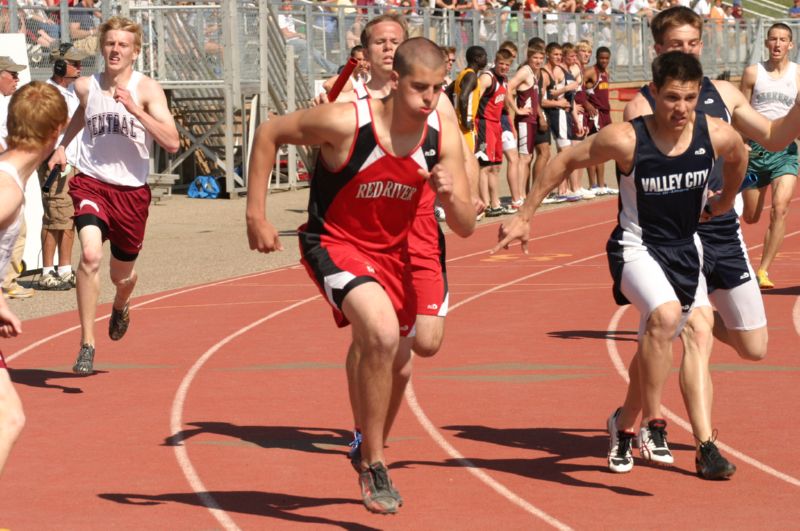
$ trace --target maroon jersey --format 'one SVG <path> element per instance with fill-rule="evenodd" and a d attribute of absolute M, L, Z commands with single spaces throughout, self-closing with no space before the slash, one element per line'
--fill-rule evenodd
<path fill-rule="evenodd" d="M 492 79 L 491 85 L 485 90 L 479 101 L 477 115 L 478 120 L 486 121 L 499 122 L 503 111 L 507 84 L 506 77 L 497 75 L 493 69 L 485 73 L 490 75 Z"/>
<path fill-rule="evenodd" d="M 439 160 L 440 138 L 440 124 L 438 112 L 431 113 L 424 128 L 418 145 L 405 156 L 391 155 L 380 143 L 374 130 L 369 98 L 354 102 L 358 126 L 348 159 L 340 168 L 329 168 L 320 156 L 318 160 L 310 190 L 308 223 L 299 229 L 300 244 L 304 249 L 329 243 L 346 243 L 365 253 L 386 253 L 400 255 L 404 249 L 408 232 L 416 216 L 422 192 L 430 186 L 417 172 L 418 168 L 430 171 Z"/>
<path fill-rule="evenodd" d="M 586 88 L 587 98 L 589 102 L 599 111 L 610 112 L 609 89 L 609 79 L 608 72 L 600 72 L 596 65 L 594 68 L 597 76 L 597 80 L 594 86 Z"/>
<path fill-rule="evenodd" d="M 538 80 L 534 77 L 533 84 L 528 88 L 524 90 L 517 90 L 516 97 L 516 104 L 518 109 L 531 109 L 531 113 L 526 115 L 515 115 L 515 123 L 525 122 L 524 123 L 538 124 L 539 93 L 539 85 Z M 531 69 L 527 64 L 523 68 Z"/>

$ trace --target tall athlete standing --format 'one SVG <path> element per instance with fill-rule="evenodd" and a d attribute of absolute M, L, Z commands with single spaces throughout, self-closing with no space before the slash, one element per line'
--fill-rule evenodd
<path fill-rule="evenodd" d="M 124 337 L 130 322 L 129 301 L 137 280 L 134 265 L 142 246 L 151 195 L 147 182 L 150 154 L 153 140 L 172 154 L 179 149 L 179 137 L 164 92 L 156 81 L 132 69 L 141 48 L 142 32 L 140 25 L 125 18 L 113 17 L 100 26 L 98 38 L 105 65 L 103 73 L 76 79 L 74 86 L 80 103 L 59 146 L 48 163 L 51 170 L 57 163 L 66 168 L 65 148 L 83 127 L 82 146 L 77 164 L 79 172 L 70 182 L 70 192 L 75 208 L 75 224 L 81 246 L 80 264 L 77 273 L 77 295 L 81 329 L 80 351 L 72 371 L 85 375 L 93 373 L 95 350 L 94 322 L 99 291 L 99 271 L 104 240 L 110 240 L 110 277 L 116 288 L 108 334 L 113 341 Z"/>
<path fill-rule="evenodd" d="M 352 325 L 352 340 L 358 355 L 352 391 L 358 403 L 356 420 L 364 433 L 357 466 L 363 501 L 369 511 L 394 514 L 403 502 L 389 479 L 383 449 L 391 420 L 388 415 L 394 387 L 406 381 L 393 369 L 398 360 L 408 359 L 415 321 L 416 303 L 404 243 L 418 212 L 424 188 L 431 185 L 446 212 L 447 223 L 458 235 L 467 236 L 474 230 L 475 218 L 465 171 L 459 137 L 453 124 L 440 120 L 435 110 L 446 71 L 444 56 L 435 43 L 421 37 L 406 41 L 395 50 L 391 80 L 393 91 L 384 98 L 320 106 L 276 118 L 259 127 L 249 167 L 247 217 L 249 245 L 261 253 L 283 249 L 276 232 L 265 216 L 268 169 L 272 167 L 278 144 L 320 144 L 320 155 L 310 194 L 308 223 L 299 229 L 302 261 L 312 279 L 327 297 L 339 326 Z"/>

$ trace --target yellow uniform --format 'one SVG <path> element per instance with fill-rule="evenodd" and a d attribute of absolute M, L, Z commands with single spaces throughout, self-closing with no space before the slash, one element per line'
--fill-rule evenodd
<path fill-rule="evenodd" d="M 477 74 L 477 72 L 471 68 L 464 68 L 459 74 L 454 84 L 455 104 L 460 128 L 470 149 L 474 152 L 475 146 L 475 133 L 474 124 L 477 113 L 480 96 L 480 87 L 476 81 L 475 87 L 469 96 L 468 101 L 466 114 L 470 119 L 472 123 L 472 128 L 468 128 L 462 121 L 462 116 L 458 109 L 458 103 L 461 93 L 461 83 L 464 77 L 469 73 Z"/>

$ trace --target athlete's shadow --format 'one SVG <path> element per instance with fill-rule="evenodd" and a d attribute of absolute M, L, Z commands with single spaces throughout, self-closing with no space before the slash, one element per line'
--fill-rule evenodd
<path fill-rule="evenodd" d="M 83 392 L 80 387 L 72 387 L 51 383 L 50 380 L 65 379 L 75 379 L 80 380 L 86 377 L 72 373 L 45 369 L 19 369 L 9 368 L 10 377 L 13 382 L 23 385 L 48 389 L 60 389 L 63 393 L 74 394 L 78 394 Z M 103 374 L 108 371 L 95 371 L 94 374 Z"/>
<path fill-rule="evenodd" d="M 637 331 L 627 331 L 619 330 L 615 331 L 589 330 L 561 330 L 547 332 L 548 336 L 560 339 L 612 339 L 616 341 L 623 341 L 636 342 Z"/>
<path fill-rule="evenodd" d="M 239 439 L 244 442 L 265 448 L 280 448 L 315 453 L 340 454 L 345 453 L 352 434 L 346 430 L 311 427 L 263 426 L 241 426 L 225 422 L 194 422 L 187 425 L 196 427 L 191 429 L 185 429 L 166 438 L 164 442 L 164 446 L 178 446 L 182 441 L 206 434 L 214 434 Z"/>
<path fill-rule="evenodd" d="M 202 507 L 207 507 L 214 502 L 225 512 L 247 514 L 301 523 L 335 526 L 350 530 L 373 530 L 374 528 L 356 523 L 300 514 L 294 511 L 331 505 L 361 505 L 359 500 L 343 498 L 317 498 L 278 493 L 249 491 L 213 491 L 197 493 L 171 493 L 155 495 L 111 493 L 99 494 L 100 498 L 122 504 L 145 506 L 152 506 L 172 502 Z"/>
<path fill-rule="evenodd" d="M 571 486 L 607 489 L 618 494 L 630 496 L 652 496 L 652 493 L 635 489 L 579 479 L 586 476 L 586 472 L 610 473 L 606 466 L 606 450 L 608 446 L 608 436 L 602 430 L 579 428 L 545 428 L 499 429 L 483 426 L 447 426 L 442 429 L 456 431 L 455 437 L 518 448 L 545 452 L 552 455 L 532 459 L 520 458 L 495 459 L 477 458 L 467 458 L 475 467 L 514 474 L 529 478 L 555 482 Z M 390 468 L 400 468 L 415 464 L 423 464 L 435 466 L 456 466 L 463 467 L 464 463 L 454 459 L 450 459 L 443 462 L 414 462 L 410 461 L 394 463 Z M 597 464 L 590 465 L 574 463 L 574 459 L 591 457 Z M 693 449 L 686 445 L 670 443 L 672 449 Z M 691 475 L 689 472 L 675 468 L 676 472 Z"/>
<path fill-rule="evenodd" d="M 778 288 L 774 288 L 766 290 L 761 291 L 762 296 L 771 295 L 786 295 L 795 296 L 800 295 L 800 286 L 792 286 L 790 287 Z"/>

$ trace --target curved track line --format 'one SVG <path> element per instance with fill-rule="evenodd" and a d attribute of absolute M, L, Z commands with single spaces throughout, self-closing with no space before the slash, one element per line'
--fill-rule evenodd
<path fill-rule="evenodd" d="M 270 274 L 291 268 L 289 266 L 281 268 L 242 276 L 202 285 L 192 287 L 164 295 L 133 305 L 129 308 L 134 309 L 156 302 L 179 295 L 202 289 L 236 281 Z M 6 357 L 6 361 L 10 362 L 31 350 L 54 339 L 73 331 L 80 329 L 80 325 L 76 325 L 60 331 L 34 342 L 27 346 Z M 97 318 L 93 322 L 99 322 L 111 316 L 110 313 Z"/>
<path fill-rule="evenodd" d="M 320 298 L 319 294 L 276 311 L 244 327 L 229 335 L 214 345 L 201 356 L 188 371 L 181 382 L 176 393 L 171 410 L 170 429 L 175 438 L 175 444 L 174 451 L 180 467 L 191 487 L 203 504 L 226 530 L 232 531 L 240 529 L 231 518 L 208 492 L 192 464 L 185 446 L 181 444 L 183 440 L 180 434 L 182 429 L 182 414 L 185 400 L 192 382 L 196 375 L 205 363 L 221 348 L 234 339 L 249 331 L 253 328 L 275 317 L 316 299 Z"/>
<path fill-rule="evenodd" d="M 424 429 L 432 439 L 464 468 L 493 490 L 509 501 L 554 527 L 561 530 L 572 530 L 570 527 L 531 504 L 494 479 L 487 473 L 473 464 L 470 460 L 466 458 L 441 435 L 422 410 L 417 401 L 410 382 L 408 383 L 405 395 L 407 403 Z"/>
<path fill-rule="evenodd" d="M 422 427 L 444 452 L 458 462 L 470 473 L 502 497 L 553 527 L 564 530 L 571 529 L 569 526 L 523 499 L 468 460 L 453 446 L 446 440 L 427 416 L 417 400 L 413 387 L 413 383 L 411 380 L 406 387 L 405 397 L 410 409 Z M 543 274 L 594 259 L 606 255 L 603 252 L 530 274 L 475 294 L 452 306 L 448 313 L 466 304 L 486 295 Z"/>
<path fill-rule="evenodd" d="M 794 486 L 800 487 L 800 480 L 777 470 L 717 440 L 716 445 L 742 461 L 765 473 L 773 476 Z M 615 340 L 607 337 L 606 342 L 608 354 L 615 368 L 620 376 L 629 384 L 629 378 L 628 372 L 619 354 Z M 667 408 L 662 405 L 662 411 L 667 418 L 691 434 L 692 430 L 690 423 L 680 417 Z M 622 316 L 629 306 L 623 306 L 616 311 L 609 322 L 608 329 L 608 334 L 610 335 L 617 331 L 617 327 Z"/>

